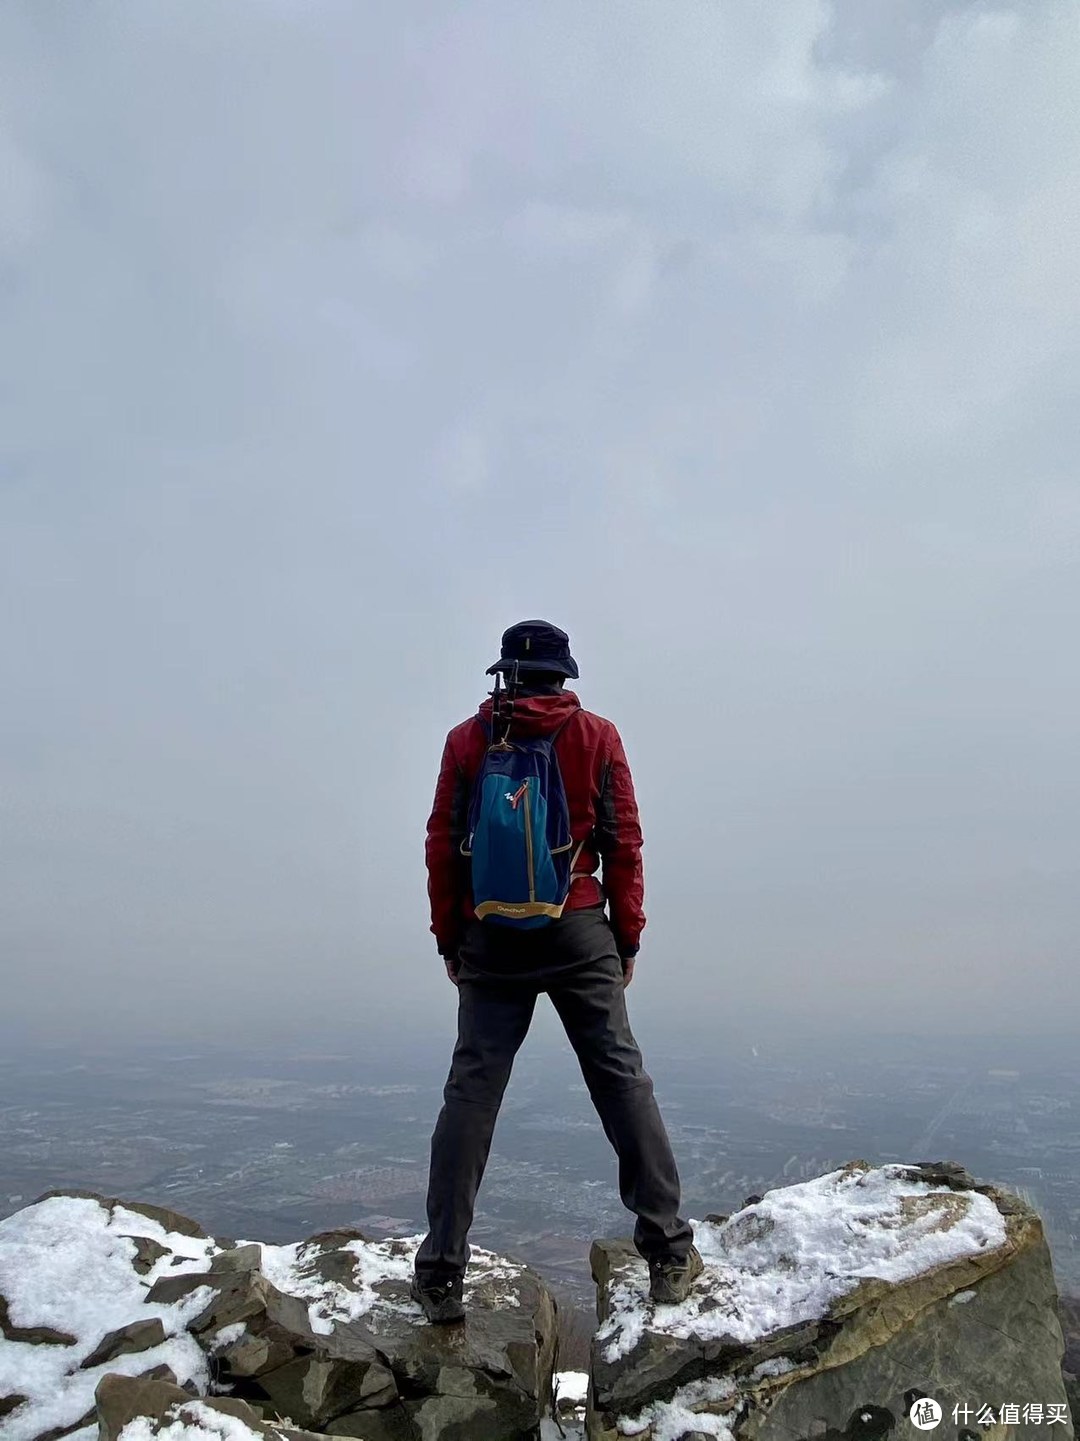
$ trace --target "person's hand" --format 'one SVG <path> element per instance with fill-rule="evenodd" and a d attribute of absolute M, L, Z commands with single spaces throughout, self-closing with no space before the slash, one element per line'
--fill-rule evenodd
<path fill-rule="evenodd" d="M 634 973 L 635 961 L 635 957 L 623 957 L 622 961 L 623 979 L 624 989 L 630 985 Z"/>
<path fill-rule="evenodd" d="M 459 984 L 457 974 L 460 967 L 460 959 L 456 955 L 443 958 L 449 980 L 456 986 Z"/>

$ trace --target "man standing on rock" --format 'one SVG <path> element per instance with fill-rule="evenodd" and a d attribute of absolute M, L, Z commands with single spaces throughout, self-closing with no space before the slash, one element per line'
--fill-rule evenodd
<path fill-rule="evenodd" d="M 621 1200 L 637 1217 L 633 1242 L 649 1265 L 651 1298 L 660 1304 L 683 1301 L 703 1268 L 689 1224 L 678 1215 L 681 1187 L 671 1146 L 627 1016 L 624 992 L 631 980 L 643 925 L 642 840 L 632 780 L 620 737 L 613 723 L 583 709 L 564 681 L 580 675 L 565 633 L 546 621 L 522 621 L 503 633 L 500 659 L 486 672 L 497 677 L 492 697 L 447 736 L 427 834 L 426 857 L 433 932 L 449 978 L 458 989 L 458 1038 L 432 1143 L 427 1208 L 429 1231 L 418 1251 L 411 1293 L 433 1323 L 463 1319 L 462 1283 L 469 1256 L 467 1237 L 503 1093 L 541 992 L 548 992 L 576 1053 L 589 1093 L 618 1159 Z M 500 677 L 510 676 L 510 690 L 500 691 Z"/>

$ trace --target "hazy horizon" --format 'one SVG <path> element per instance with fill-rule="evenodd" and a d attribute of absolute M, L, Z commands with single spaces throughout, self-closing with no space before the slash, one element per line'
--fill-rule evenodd
<path fill-rule="evenodd" d="M 644 824 L 647 926 L 629 1007 L 641 1032 L 925 1032 L 972 1045 L 985 1035 L 1074 1036 L 1080 1022 L 1076 615 L 1080 612 L 1080 345 L 1080 38 L 1071 4 L 796 0 L 771 12 L 744 0 L 661 9 L 641 3 L 355 7 L 338 0 L 190 0 L 181 7 L 15 0 L 0 12 L 0 638 L 8 687 L 0 722 L 2 1027 L 33 1035 L 314 1036 L 400 1025 L 449 1053 L 454 1001 L 429 933 L 422 841 L 444 734 L 481 701 L 505 625 L 543 615 L 571 633 L 582 702 L 618 724 L 633 767 Z"/>

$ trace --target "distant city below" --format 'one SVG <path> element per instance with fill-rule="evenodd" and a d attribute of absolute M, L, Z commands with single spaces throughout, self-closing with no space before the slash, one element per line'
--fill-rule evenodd
<path fill-rule="evenodd" d="M 423 1231 L 428 1142 L 441 1100 L 450 1049 L 355 1041 L 253 1049 L 167 1045 L 9 1048 L 0 1060 L 0 1216 L 9 1214 L 51 1187 L 79 1187 L 173 1206 L 221 1237 L 282 1242 L 337 1225 L 355 1225 L 372 1237 Z M 949 1044 L 862 1036 L 845 1045 L 757 1043 L 684 1048 L 650 1042 L 644 1049 L 682 1171 L 685 1215 L 732 1211 L 750 1195 L 828 1171 L 850 1160 L 955 1159 L 979 1177 L 1019 1190 L 1043 1215 L 1061 1293 L 1080 1294 L 1080 1063 L 1076 1051 L 1032 1041 Z M 633 1221 L 617 1199 L 616 1166 L 567 1045 L 531 1036 L 516 1067 L 499 1122 L 472 1235 L 473 1243 L 527 1259 L 576 1303 L 593 1305 L 587 1249 L 597 1235 L 629 1235 Z"/>

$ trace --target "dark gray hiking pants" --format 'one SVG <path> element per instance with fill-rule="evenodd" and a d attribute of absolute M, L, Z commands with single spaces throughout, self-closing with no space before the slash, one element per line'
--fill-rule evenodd
<path fill-rule="evenodd" d="M 619 1190 L 624 1205 L 638 1217 L 633 1241 L 645 1259 L 685 1256 L 693 1239 L 690 1225 L 678 1215 L 681 1187 L 671 1146 L 627 1016 L 621 964 L 603 907 L 571 911 L 548 926 L 527 931 L 473 922 L 460 955 L 458 1038 L 432 1142 L 427 1209 L 429 1232 L 417 1252 L 416 1271 L 425 1283 L 446 1281 L 464 1272 L 470 1254 L 467 1239 L 500 1105 L 515 1056 L 528 1031 L 539 993 L 547 991 L 576 1053 L 589 1093 L 619 1162 Z"/>

